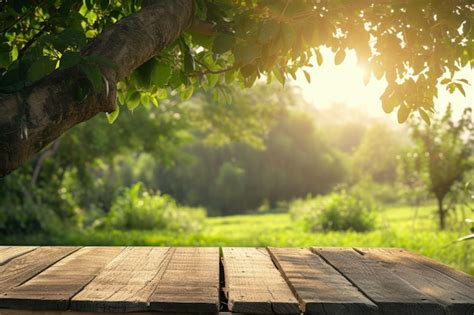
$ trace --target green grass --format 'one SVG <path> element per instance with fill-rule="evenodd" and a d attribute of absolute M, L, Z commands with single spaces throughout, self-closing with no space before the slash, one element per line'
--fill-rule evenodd
<path fill-rule="evenodd" d="M 466 229 L 439 232 L 436 227 L 436 219 L 433 215 L 434 206 L 424 206 L 419 209 L 416 218 L 414 208 L 404 207 L 390 207 L 379 214 L 378 229 L 367 233 L 347 232 L 312 233 L 304 231 L 300 225 L 291 220 L 289 214 L 262 214 L 207 218 L 202 231 L 193 233 L 175 233 L 164 231 L 76 231 L 53 237 L 35 236 L 5 239 L 0 241 L 5 244 L 37 244 L 100 245 L 162 245 L 185 246 L 326 246 L 373 247 L 401 247 L 433 258 L 461 270 L 474 274 L 474 242 L 451 243 L 460 236 L 467 233 Z"/>

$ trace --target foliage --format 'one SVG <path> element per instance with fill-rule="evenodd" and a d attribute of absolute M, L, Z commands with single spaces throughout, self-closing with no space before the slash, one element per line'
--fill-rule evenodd
<path fill-rule="evenodd" d="M 367 130 L 359 146 L 354 153 L 353 163 L 354 175 L 357 178 L 363 178 L 368 176 L 373 180 L 377 182 L 392 182 L 396 179 L 397 154 L 399 153 L 402 143 L 398 134 L 384 125 L 380 124 L 371 127 Z"/>
<path fill-rule="evenodd" d="M 448 194 L 452 193 L 456 183 L 462 183 L 466 175 L 474 166 L 473 153 L 474 155 L 474 124 L 472 118 L 472 109 L 466 108 L 461 116 L 457 121 L 453 121 L 451 106 L 449 106 L 443 116 L 433 122 L 431 127 L 425 126 L 413 125 L 413 137 L 416 141 L 416 150 L 418 159 L 423 171 L 422 177 L 429 191 L 433 193 L 438 202 L 439 225 L 440 229 L 445 229 L 445 218 L 450 208 L 444 204 L 445 198 Z"/>
<path fill-rule="evenodd" d="M 290 212 L 294 220 L 301 221 L 304 227 L 308 230 L 313 231 L 353 231 L 362 232 L 374 229 L 376 216 L 375 213 L 377 206 L 372 202 L 354 195 L 351 195 L 344 191 L 337 193 L 332 193 L 324 196 L 310 197 L 293 201 L 290 205 Z"/>
<path fill-rule="evenodd" d="M 410 149 L 406 149 L 397 156 L 398 161 L 397 166 L 397 180 L 403 187 L 403 200 L 408 204 L 418 206 L 420 203 L 428 198 L 429 192 L 426 188 L 423 178 L 423 170 L 419 155 L 422 152 L 417 152 Z"/>
<path fill-rule="evenodd" d="M 15 176 L 10 176 L 0 180 L 0 235 L 11 235 L 41 233 L 57 234 L 63 229 L 78 227 L 79 223 L 78 208 L 67 189 L 60 187 L 59 182 L 56 178 L 57 174 L 52 174 L 51 180 L 51 184 L 45 187 L 37 187 L 31 180 L 31 169 L 25 169 L 15 172 Z"/>
<path fill-rule="evenodd" d="M 319 64 L 323 62 L 319 47 L 324 45 L 332 48 L 335 53 L 335 63 L 339 64 L 344 60 L 347 49 L 355 49 L 359 64 L 368 69 L 366 79 L 372 74 L 379 79 L 385 76 L 388 86 L 381 98 L 384 111 L 391 112 L 398 107 L 398 121 L 404 122 L 412 112 L 418 111 L 422 118 L 429 122 L 428 112 L 433 111 L 433 99 L 437 94 L 438 80 L 451 92 L 458 91 L 463 94 L 468 83 L 466 79 L 454 80 L 452 76 L 459 69 L 472 62 L 473 43 L 470 17 L 474 6 L 462 0 L 447 3 L 438 1 L 402 1 L 390 2 L 287 0 L 257 1 L 193 0 L 195 18 L 213 26 L 214 33 L 210 36 L 189 32 L 136 70 L 134 74 L 118 86 L 118 101 L 132 110 L 139 105 L 157 104 L 167 89 L 175 91 L 185 100 L 200 87 L 212 90 L 216 97 L 224 100 L 228 98 L 226 86 L 235 80 L 247 87 L 252 86 L 259 78 L 276 79 L 284 85 L 289 76 L 295 78 L 297 69 L 312 66 L 313 61 Z M 78 67 L 87 77 L 77 92 L 79 99 L 102 90 L 107 86 L 101 78 L 101 67 L 116 67 L 99 56 L 83 56 L 80 51 L 107 27 L 141 8 L 142 0 L 99 1 L 47 1 L 39 5 L 34 1 L 8 1 L 0 3 L 0 67 L 6 70 L 0 78 L 0 91 L 5 92 L 18 91 L 57 69 Z M 114 121 L 117 112 L 109 117 Z"/>
<path fill-rule="evenodd" d="M 111 209 L 104 222 L 106 228 L 124 230 L 131 230 L 135 229 L 142 230 L 161 230 L 184 231 L 195 231 L 200 229 L 202 221 L 205 217 L 205 210 L 198 208 L 180 207 L 176 203 L 170 196 L 155 194 L 150 194 L 146 192 L 141 192 L 141 184 L 139 183 L 125 190 L 114 201 Z"/>
<path fill-rule="evenodd" d="M 257 148 L 241 143 L 235 142 L 223 147 L 211 147 L 202 142 L 194 143 L 186 148 L 189 159 L 178 160 L 172 168 L 159 167 L 156 180 L 157 186 L 164 192 L 173 196 L 181 203 L 205 206 L 217 214 L 232 214 L 256 209 L 266 200 L 273 209 L 279 201 L 283 201 L 305 196 L 308 192 L 318 194 L 327 192 L 344 178 L 346 170 L 339 154 L 329 146 L 320 130 L 315 127 L 314 122 L 308 115 L 298 110 L 287 110 L 280 112 L 268 134 L 263 139 L 263 148 Z"/>
<path fill-rule="evenodd" d="M 162 108 L 149 111 L 143 110 L 123 115 L 113 128 L 101 117 L 97 117 L 84 124 L 78 126 L 41 152 L 35 159 L 10 175 L 0 179 L 0 208 L 5 209 L 2 214 L 3 228 L 8 233 L 33 233 L 39 231 L 49 231 L 60 230 L 62 225 L 66 226 L 70 225 L 77 226 L 83 219 L 86 226 L 90 224 L 89 213 L 95 212 L 99 215 L 108 212 L 120 183 L 115 180 L 112 175 L 108 177 L 103 176 L 110 167 L 109 161 L 114 161 L 113 156 L 137 151 L 154 153 L 164 163 L 169 162 L 179 146 L 189 140 L 190 134 L 184 130 L 190 125 L 186 119 L 176 119 L 176 115 L 183 111 L 183 108 L 164 109 L 168 106 L 163 102 Z M 150 141 L 150 135 L 156 135 L 157 140 Z"/>

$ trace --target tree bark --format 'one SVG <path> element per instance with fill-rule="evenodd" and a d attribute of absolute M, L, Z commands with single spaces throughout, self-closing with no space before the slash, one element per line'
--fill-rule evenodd
<path fill-rule="evenodd" d="M 70 128 L 91 118 L 101 112 L 112 112 L 116 105 L 116 83 L 129 75 L 138 67 L 172 43 L 192 24 L 192 0 L 161 0 L 149 5 L 138 12 L 127 17 L 105 30 L 82 51 L 81 55 L 101 55 L 117 65 L 117 69 L 101 68 L 102 73 L 109 86 L 108 93 L 92 94 L 82 101 L 78 101 L 75 93 L 84 77 L 81 71 L 76 67 L 60 71 L 56 71 L 21 91 L 10 94 L 0 94 L 0 176 L 4 176 L 24 163 L 35 154 Z"/>
<path fill-rule="evenodd" d="M 446 212 L 444 208 L 443 207 L 443 198 L 441 198 L 437 197 L 438 207 L 439 224 L 439 228 L 440 230 L 444 230 L 445 228 L 445 220 Z"/>

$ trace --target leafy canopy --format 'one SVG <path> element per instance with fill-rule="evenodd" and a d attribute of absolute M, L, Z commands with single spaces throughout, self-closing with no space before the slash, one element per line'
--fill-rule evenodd
<path fill-rule="evenodd" d="M 295 78 L 297 70 L 325 62 L 319 50 L 320 46 L 329 46 L 335 53 L 335 64 L 343 62 L 347 49 L 355 49 L 359 64 L 367 69 L 365 81 L 373 74 L 377 79 L 385 78 L 389 85 L 381 98 L 384 111 L 389 113 L 397 109 L 399 122 L 404 122 L 415 110 L 429 124 L 430 118 L 428 113 L 433 111 L 433 99 L 437 94 L 437 86 L 439 82 L 451 92 L 458 90 L 464 95 L 468 80 L 453 80 L 453 74 L 461 68 L 473 62 L 472 16 L 474 5 L 468 1 L 458 0 L 451 1 L 407 0 L 382 1 L 304 0 L 193 0 L 195 18 L 212 25 L 213 31 L 206 35 L 190 31 L 184 34 L 173 44 L 139 68 L 128 78 L 119 84 L 118 104 L 125 104 L 132 110 L 141 104 L 158 106 L 160 99 L 166 98 L 170 92 L 180 94 L 182 99 L 188 99 L 197 88 L 211 89 L 217 98 L 227 103 L 228 98 L 226 85 L 238 80 L 243 87 L 251 87 L 257 79 L 277 80 L 284 84 L 289 77 Z M 0 80 L 0 92 L 8 93 L 20 90 L 55 70 L 78 66 L 88 78 L 76 93 L 79 100 L 108 88 L 102 77 L 99 66 L 116 67 L 100 56 L 82 56 L 79 51 L 108 26 L 140 9 L 142 4 L 140 0 L 97 1 L 85 0 L 4 1 L 0 5 L 0 66 L 2 73 Z M 111 122 L 117 117 L 118 111 L 108 116 Z M 310 74 L 304 71 L 305 77 L 310 80 Z"/>

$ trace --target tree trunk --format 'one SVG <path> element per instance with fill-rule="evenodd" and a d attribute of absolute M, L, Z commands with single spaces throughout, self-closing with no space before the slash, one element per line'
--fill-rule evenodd
<path fill-rule="evenodd" d="M 446 212 L 444 208 L 443 207 L 443 198 L 439 197 L 437 197 L 438 207 L 439 224 L 439 228 L 440 230 L 444 230 L 445 228 L 445 222 Z"/>
<path fill-rule="evenodd" d="M 101 112 L 112 112 L 116 105 L 116 83 L 131 74 L 135 69 L 175 41 L 192 23 L 192 0 L 161 0 L 145 7 L 140 11 L 123 19 L 106 30 L 90 43 L 80 54 L 85 55 L 101 55 L 117 65 L 117 69 L 102 68 L 102 73 L 109 86 L 109 91 L 91 95 L 80 103 L 74 95 L 84 76 L 81 71 L 76 67 L 60 71 L 56 71 L 21 91 L 10 94 L 0 94 L 0 176 L 4 176 L 24 163 L 44 147 L 76 124 L 86 121 Z"/>

